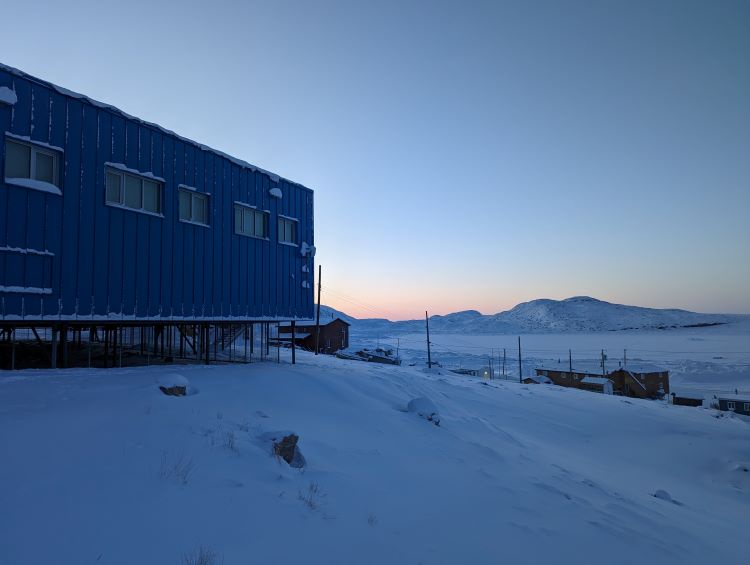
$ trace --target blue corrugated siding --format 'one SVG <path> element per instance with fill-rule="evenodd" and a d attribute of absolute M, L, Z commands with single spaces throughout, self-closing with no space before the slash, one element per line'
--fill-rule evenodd
<path fill-rule="evenodd" d="M 62 93 L 42 81 L 0 68 L 0 85 L 13 89 L 19 99 L 13 106 L 0 104 L 0 131 L 63 149 L 60 170 L 62 196 L 5 183 L 5 134 L 0 145 L 0 282 L 1 316 L 10 319 L 117 317 L 134 318 L 174 317 L 179 318 L 310 318 L 313 314 L 313 262 L 297 248 L 278 243 L 278 214 L 298 218 L 298 241 L 313 245 L 312 190 L 282 179 L 278 183 L 262 172 L 238 164 L 229 159 L 111 109 Z M 163 218 L 105 205 L 104 171 L 106 162 L 121 163 L 140 172 L 149 172 L 165 180 L 162 204 Z M 209 194 L 210 228 L 178 221 L 178 186 L 183 184 Z M 236 200 L 269 212 L 269 241 L 234 234 L 234 204 Z M 269 189 L 278 185 L 284 194 L 281 200 L 269 196 Z M 21 291 L 7 287 L 28 287 L 38 291 Z M 48 253 L 19 253 L 18 248 Z M 51 293 L 39 294 L 39 289 L 51 289 Z"/>

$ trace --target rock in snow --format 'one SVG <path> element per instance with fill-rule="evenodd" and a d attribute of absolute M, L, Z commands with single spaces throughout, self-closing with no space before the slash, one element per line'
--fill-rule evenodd
<path fill-rule="evenodd" d="M 299 440 L 299 436 L 293 432 L 285 431 L 278 431 L 274 432 L 269 432 L 265 433 L 260 436 L 261 443 L 271 442 L 272 454 L 283 459 L 290 467 L 297 468 L 302 468 L 306 465 L 306 461 L 297 444 Z"/>
<path fill-rule="evenodd" d="M 436 405 L 429 399 L 425 397 L 419 397 L 413 399 L 408 403 L 407 408 L 408 412 L 414 413 L 438 426 L 440 425 L 440 416 Z"/>
<path fill-rule="evenodd" d="M 165 394 L 171 396 L 187 396 L 189 389 L 189 381 L 183 376 L 177 373 L 168 373 L 158 378 L 158 388 Z"/>
<path fill-rule="evenodd" d="M 274 453 L 285 461 L 291 466 L 296 466 L 300 467 L 303 465 L 293 465 L 293 463 L 299 463 L 298 459 L 299 451 L 298 453 L 297 443 L 300 437 L 295 434 L 289 434 L 273 444 L 274 446 Z"/>
<path fill-rule="evenodd" d="M 186 387 L 180 386 L 175 386 L 169 387 L 159 386 L 159 388 L 165 395 L 172 396 L 186 396 L 187 391 Z"/>

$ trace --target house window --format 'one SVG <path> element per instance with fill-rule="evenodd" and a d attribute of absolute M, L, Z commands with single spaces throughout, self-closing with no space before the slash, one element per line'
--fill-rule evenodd
<path fill-rule="evenodd" d="M 278 217 L 278 239 L 280 243 L 297 244 L 297 220 L 284 217 Z"/>
<path fill-rule="evenodd" d="M 269 213 L 244 205 L 236 203 L 234 208 L 235 216 L 235 233 L 241 235 L 267 239 L 268 235 Z"/>
<path fill-rule="evenodd" d="M 733 401 L 728 401 L 727 404 L 727 410 L 735 410 L 735 402 Z"/>
<path fill-rule="evenodd" d="M 209 224 L 209 218 L 208 195 L 196 192 L 194 188 L 180 187 L 178 191 L 179 197 L 179 217 L 180 221 L 188 222 L 208 226 Z"/>
<path fill-rule="evenodd" d="M 161 214 L 162 208 L 162 193 L 163 187 L 162 183 L 151 179 L 128 173 L 115 169 L 107 168 L 106 173 L 106 204 L 118 206 L 138 211 L 155 214 Z"/>
<path fill-rule="evenodd" d="M 748 412 L 750 412 L 750 403 L 744 403 L 743 410 L 743 411 Z"/>
<path fill-rule="evenodd" d="M 40 181 L 60 188 L 59 171 L 59 156 L 56 151 L 14 139 L 6 138 L 5 143 L 5 178 L 7 183 L 19 179 L 24 179 Z"/>

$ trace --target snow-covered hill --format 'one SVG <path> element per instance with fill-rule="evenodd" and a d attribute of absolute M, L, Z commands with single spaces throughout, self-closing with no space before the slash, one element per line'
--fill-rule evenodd
<path fill-rule="evenodd" d="M 745 563 L 750 506 L 750 461 L 747 446 L 750 424 L 738 417 L 720 417 L 717 412 L 540 385 L 525 385 L 299 354 L 300 365 L 267 363 L 221 366 L 146 367 L 126 369 L 5 372 L 0 377 L 0 564 L 125 565 L 277 563 L 281 564 L 531 564 L 546 563 L 669 564 Z M 297 433 L 306 468 L 297 470 L 273 455 L 268 437 Z M 192 394 L 185 397 L 164 396 L 156 387 L 176 369 Z M 418 415 L 439 411 L 439 427 Z M 201 549 L 214 560 L 197 561 Z"/>
<path fill-rule="evenodd" d="M 431 316 L 430 331 L 441 333 L 470 333 L 569 332 L 585 332 L 635 330 L 654 330 L 721 325 L 750 325 L 750 315 L 706 314 L 676 309 L 658 309 L 616 304 L 589 297 L 573 297 L 563 300 L 540 299 L 519 304 L 510 310 L 492 315 L 484 315 L 474 310 L 459 312 L 443 316 Z M 355 319 L 346 315 L 347 320 L 355 326 L 355 330 L 366 332 L 422 332 L 424 327 L 424 320 L 415 320 L 392 322 L 381 319 Z M 326 308 L 330 315 L 342 315 L 333 309 Z"/>

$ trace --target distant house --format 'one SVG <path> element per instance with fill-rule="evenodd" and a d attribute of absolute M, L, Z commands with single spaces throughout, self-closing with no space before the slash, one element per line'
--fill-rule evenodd
<path fill-rule="evenodd" d="M 339 318 L 337 318 L 325 324 L 320 324 L 319 347 L 319 353 L 332 354 L 349 347 L 349 323 Z M 315 351 L 316 341 L 316 327 L 314 323 L 296 324 L 293 337 L 291 324 L 287 323 L 279 326 L 279 341 L 284 342 L 290 342 L 294 338 L 295 345 L 310 351 Z"/>
<path fill-rule="evenodd" d="M 695 407 L 702 407 L 704 398 L 699 395 L 694 395 L 682 393 L 680 394 L 672 393 L 672 404 L 675 405 Z"/>
<path fill-rule="evenodd" d="M 552 384 L 553 382 L 551 379 L 545 376 L 531 376 L 523 378 L 522 382 L 525 384 Z"/>
<path fill-rule="evenodd" d="M 603 377 L 587 376 L 580 380 L 580 388 L 594 392 L 597 392 L 605 394 L 613 394 L 614 390 L 614 384 L 612 380 Z"/>
<path fill-rule="evenodd" d="M 750 416 L 750 398 L 745 399 L 735 398 L 718 398 L 719 410 L 726 411 L 731 411 L 743 415 Z"/>
<path fill-rule="evenodd" d="M 640 364 L 634 364 L 609 370 L 602 370 L 596 361 L 577 361 L 572 369 L 561 364 L 536 369 L 536 375 L 547 377 L 556 385 L 575 388 L 610 394 L 616 394 L 639 398 L 647 398 L 651 399 L 660 398 L 669 393 L 669 382 L 668 371 L 657 367 Z"/>

